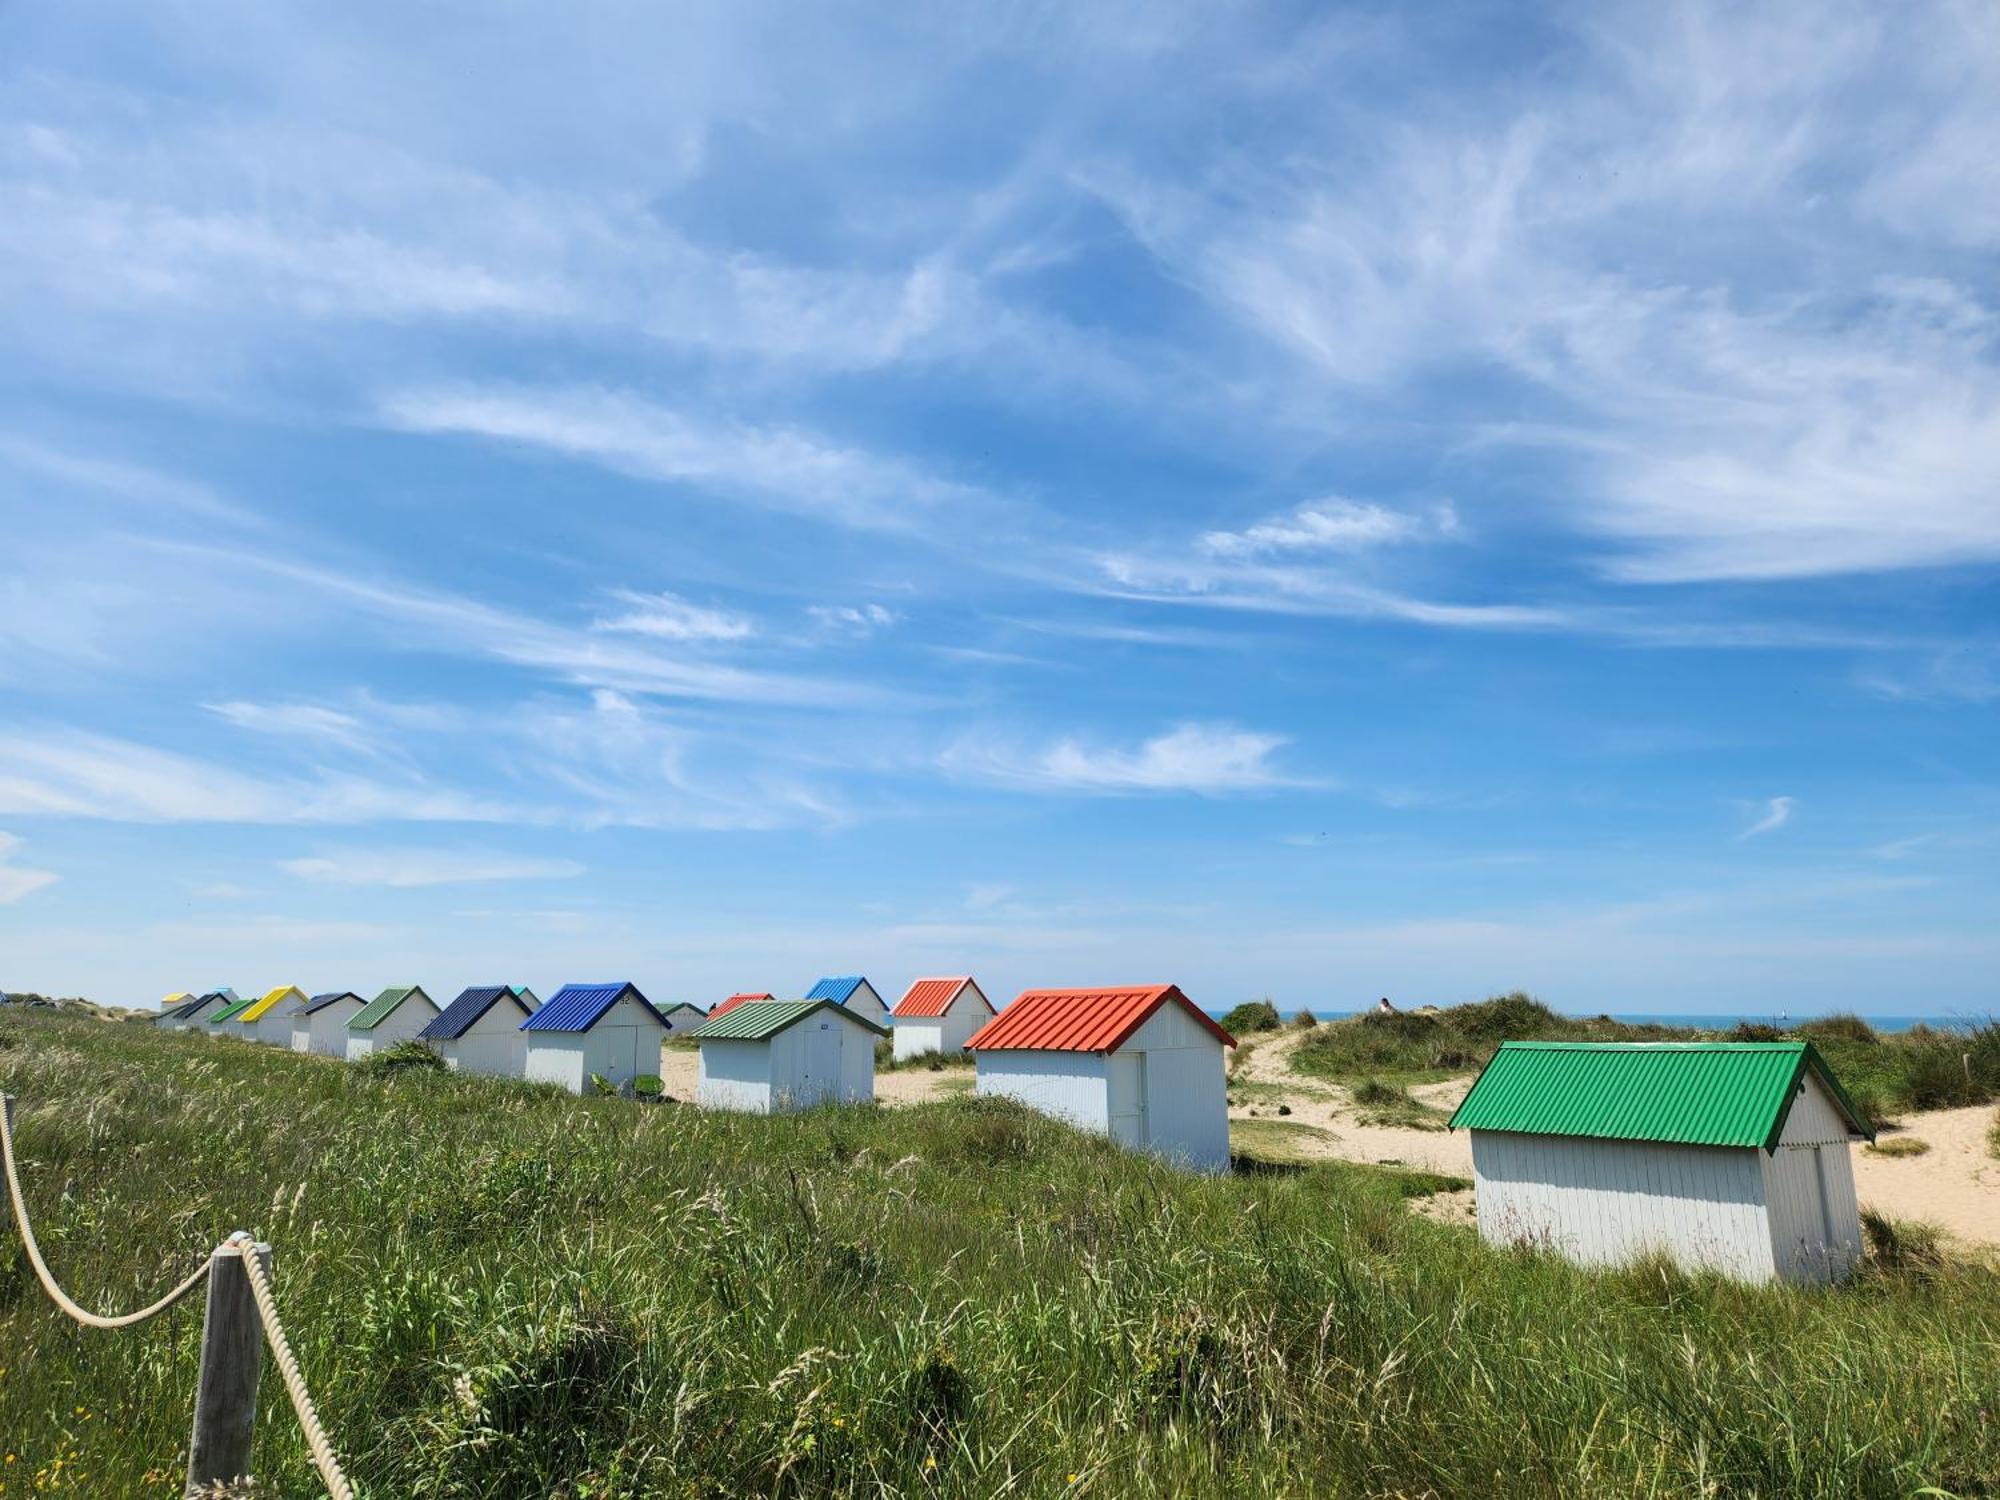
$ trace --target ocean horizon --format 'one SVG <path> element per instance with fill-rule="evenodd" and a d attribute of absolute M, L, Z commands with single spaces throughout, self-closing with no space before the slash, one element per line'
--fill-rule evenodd
<path fill-rule="evenodd" d="M 1741 1023 L 1768 1025 L 1785 1028 L 1837 1014 L 1852 1014 L 1846 1011 L 1825 1010 L 1808 1012 L 1632 1013 L 1614 1012 L 1562 1013 L 1571 1019 L 1585 1020 L 1608 1014 L 1612 1020 L 1630 1024 L 1652 1024 L 1712 1030 L 1729 1030 Z M 1900 1015 L 1862 1014 L 1860 1018 L 1878 1032 L 1892 1033 L 1908 1030 L 1923 1024 L 1941 1030 L 1981 1023 L 1991 1018 L 1992 1012 L 1967 1012 L 1949 1015 Z M 1288 1024 L 1304 1010 L 1310 1010 L 1320 1020 L 1348 1019 L 1372 1012 L 1368 1010 L 1344 1011 L 1322 1010 L 1308 1006 L 1279 1011 Z M 1229 1008 L 1204 1007 L 1208 1014 L 1219 1020 Z"/>

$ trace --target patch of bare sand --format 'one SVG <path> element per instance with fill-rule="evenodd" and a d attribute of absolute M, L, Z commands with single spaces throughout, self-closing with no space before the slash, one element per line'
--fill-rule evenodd
<path fill-rule="evenodd" d="M 1932 1148 L 1926 1154 L 1910 1157 L 1883 1157 L 1859 1148 L 1852 1153 L 1857 1192 L 1862 1205 L 1898 1218 L 1926 1220 L 1969 1242 L 2000 1247 L 2000 1162 L 1989 1153 L 1987 1135 L 1996 1115 L 1991 1105 L 1906 1115 L 1895 1136 L 1922 1140 Z"/>
<path fill-rule="evenodd" d="M 1371 1164 L 1398 1165 L 1469 1177 L 1471 1170 L 1470 1147 L 1463 1134 L 1360 1124 L 1350 1093 L 1338 1085 L 1294 1074 L 1290 1055 L 1306 1033 L 1289 1029 L 1254 1037 L 1232 1076 L 1237 1080 L 1258 1085 L 1257 1096 L 1230 1107 L 1231 1118 L 1274 1117 L 1279 1102 L 1290 1108 L 1290 1119 L 1316 1127 L 1323 1135 L 1301 1139 L 1301 1154 Z"/>

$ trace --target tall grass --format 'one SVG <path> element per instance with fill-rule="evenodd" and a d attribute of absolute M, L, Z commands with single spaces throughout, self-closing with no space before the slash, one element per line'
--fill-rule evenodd
<path fill-rule="evenodd" d="M 264 1048 L 44 1015 L 0 1020 L 0 1086 L 15 1093 L 28 1193 L 56 1271 L 86 1302 L 129 1307 L 241 1226 L 274 1243 L 276 1291 L 321 1410 L 364 1493 L 377 1497 L 854 1495 L 1864 1495 L 1987 1492 L 2000 1468 L 2000 1279 L 1972 1268 L 1872 1274 L 1832 1292 L 1747 1288 L 1657 1265 L 1595 1275 L 1408 1214 L 1396 1183 L 1348 1167 L 1194 1179 L 993 1100 L 762 1119 L 590 1098 L 418 1069 L 386 1076 Z M 176 1490 L 195 1374 L 198 1309 L 120 1335 L 80 1332 L 48 1307 L 12 1246 L 0 1252 L 0 1434 L 18 1462 L 0 1471 L 10 1493 L 161 1494 Z M 316 1492 L 276 1379 L 265 1380 L 257 1461 L 278 1495 Z"/>

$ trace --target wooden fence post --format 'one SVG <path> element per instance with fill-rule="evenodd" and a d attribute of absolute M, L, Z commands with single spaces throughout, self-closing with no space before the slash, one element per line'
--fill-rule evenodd
<path fill-rule="evenodd" d="M 12 1221 L 11 1198 L 4 1183 L 0 1181 L 0 1230 L 4 1230 L 10 1226 Z M 11 1141 L 14 1122 L 15 1097 L 10 1094 L 0 1094 L 0 1109 L 4 1109 L 6 1127 Z"/>
<path fill-rule="evenodd" d="M 239 1231 L 212 1253 L 185 1495 L 226 1493 L 249 1479 L 257 1392 L 261 1368 L 263 1332 L 240 1247 L 250 1237 Z M 267 1273 L 272 1255 L 269 1244 L 252 1246 Z"/>

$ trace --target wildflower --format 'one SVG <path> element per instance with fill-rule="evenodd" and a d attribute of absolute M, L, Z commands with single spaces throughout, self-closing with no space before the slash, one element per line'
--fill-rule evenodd
<path fill-rule="evenodd" d="M 937 1462 L 934 1455 L 927 1455 L 924 1466 L 926 1470 L 934 1470 L 937 1466 Z"/>

